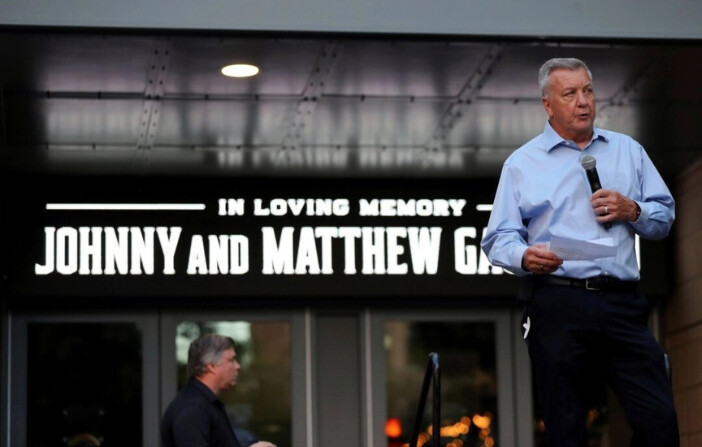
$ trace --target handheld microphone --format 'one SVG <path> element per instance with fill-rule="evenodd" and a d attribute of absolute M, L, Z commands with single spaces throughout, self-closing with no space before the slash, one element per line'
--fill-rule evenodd
<path fill-rule="evenodd" d="M 591 189 L 593 193 L 598 190 L 602 189 L 598 174 L 596 168 L 596 160 L 593 156 L 589 155 L 584 155 L 581 159 L 581 165 L 585 170 Z M 602 225 L 604 225 L 606 229 L 610 229 L 612 226 L 611 222 L 606 222 Z"/>

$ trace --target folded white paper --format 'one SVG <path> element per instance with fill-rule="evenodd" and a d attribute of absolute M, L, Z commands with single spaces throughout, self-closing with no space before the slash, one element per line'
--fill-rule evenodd
<path fill-rule="evenodd" d="M 560 258 L 564 260 L 590 260 L 615 256 L 616 252 L 616 248 L 614 244 L 613 238 L 604 238 L 588 241 L 570 239 L 553 236 L 548 246 L 548 250 L 555 254 Z"/>

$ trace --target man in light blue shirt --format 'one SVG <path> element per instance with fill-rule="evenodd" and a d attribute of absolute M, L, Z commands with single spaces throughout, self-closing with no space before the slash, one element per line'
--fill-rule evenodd
<path fill-rule="evenodd" d="M 535 369 L 549 446 L 585 446 L 585 424 L 588 394 L 606 380 L 618 396 L 633 430 L 632 446 L 662 447 L 679 445 L 677 420 L 666 370 L 664 353 L 648 329 L 649 302 L 636 289 L 639 278 L 634 242 L 635 233 L 646 239 L 661 239 L 667 236 L 675 218 L 674 201 L 669 190 L 641 145 L 628 136 L 594 127 L 595 115 L 595 92 L 590 71 L 581 60 L 569 58 L 547 60 L 539 72 L 539 84 L 548 120 L 542 133 L 514 152 L 504 164 L 487 230 L 480 245 L 492 263 L 524 278 L 528 286 L 519 293 L 526 302 L 522 330 Z M 583 243 L 591 241 L 608 243 L 617 248 L 614 256 L 598 257 L 569 255 L 567 251 L 551 250 L 551 242 L 558 238 Z M 602 188 L 592 187 L 582 163 L 583 156 L 593 156 Z"/>

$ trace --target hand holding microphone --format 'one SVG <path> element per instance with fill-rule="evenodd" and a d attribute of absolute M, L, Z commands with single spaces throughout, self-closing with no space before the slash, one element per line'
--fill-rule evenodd
<path fill-rule="evenodd" d="M 616 191 L 602 189 L 599 177 L 596 168 L 596 159 L 590 155 L 585 155 L 581 157 L 581 165 L 585 169 L 590 186 L 593 193 L 591 200 L 591 204 L 597 215 L 596 220 L 603 223 L 607 230 L 611 228 L 613 220 L 623 220 L 636 221 L 640 212 L 638 204 L 634 201 Z"/>
<path fill-rule="evenodd" d="M 584 155 L 581 159 L 581 166 L 585 169 L 588 180 L 593 194 L 602 188 L 596 168 L 596 160 L 593 156 L 589 155 Z M 612 226 L 611 222 L 608 221 L 603 224 L 608 231 Z M 604 215 L 609 214 L 608 206 L 605 205 Z"/>

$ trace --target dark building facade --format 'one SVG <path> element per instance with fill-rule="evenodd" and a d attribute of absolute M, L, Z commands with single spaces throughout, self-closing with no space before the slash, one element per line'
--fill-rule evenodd
<path fill-rule="evenodd" d="M 671 355 L 684 439 L 693 441 L 700 431 L 688 418 L 700 378 L 689 366 L 702 319 L 695 303 L 699 274 L 690 261 L 699 250 L 699 201 L 690 200 L 699 182 L 700 147 L 695 130 L 701 116 L 695 76 L 702 60 L 701 38 L 681 23 L 678 36 L 661 11 L 662 36 L 643 33 L 642 24 L 630 19 L 621 34 L 610 35 L 601 24 L 594 33 L 555 31 L 544 38 L 535 17 L 528 32 L 504 33 L 506 22 L 494 19 L 494 33 L 456 32 L 452 21 L 433 20 L 418 34 L 403 26 L 362 28 L 352 17 L 334 30 L 306 25 L 304 13 L 266 28 L 242 27 L 237 21 L 257 16 L 247 9 L 230 27 L 193 13 L 189 27 L 176 20 L 179 11 L 164 11 L 169 27 L 150 16 L 133 15 L 129 27 L 120 11 L 113 11 L 118 27 L 87 11 L 84 23 L 49 22 L 38 9 L 31 22 L 20 8 L 7 8 L 1 34 L 2 194 L 2 441 L 2 446 L 158 445 L 159 415 L 186 379 L 184 365 L 189 341 L 211 330 L 234 337 L 243 369 L 239 384 L 222 399 L 241 440 L 269 439 L 279 446 L 394 447 L 410 442 L 429 353 L 439 353 L 442 377 L 441 442 L 467 446 L 539 446 L 542 436 L 538 405 L 534 403 L 529 361 L 519 329 L 521 310 L 515 301 L 517 278 L 490 264 L 479 249 L 502 163 L 509 153 L 542 130 L 546 118 L 535 82 L 539 65 L 552 56 L 583 58 L 593 71 L 598 97 L 598 126 L 629 133 L 642 143 L 679 200 L 679 221 L 666 241 L 638 243 L 644 291 L 659 303 L 650 324 Z M 589 433 L 594 445 L 623 445 L 628 432 L 615 401 L 606 392 L 593 398 Z M 224 63 L 253 62 L 262 69 L 257 77 L 231 80 L 219 74 Z M 427 405 L 420 429 L 420 444 L 431 438 L 431 405 Z"/>

